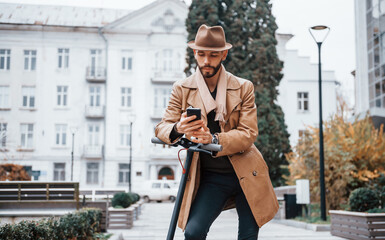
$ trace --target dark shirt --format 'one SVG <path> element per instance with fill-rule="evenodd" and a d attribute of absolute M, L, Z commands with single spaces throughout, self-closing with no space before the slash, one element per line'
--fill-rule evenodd
<path fill-rule="evenodd" d="M 201 167 L 203 171 L 207 171 L 223 173 L 229 173 L 234 172 L 234 170 L 227 156 L 225 156 L 214 158 L 209 154 L 200 152 L 200 157 Z M 215 110 L 212 110 L 211 112 L 207 114 L 207 126 L 212 134 L 221 132 L 219 122 L 214 120 L 216 115 Z M 184 134 L 182 134 L 176 133 L 175 126 L 171 132 L 170 137 L 171 141 L 173 141 Z M 214 99 L 216 98 L 217 88 L 215 88 L 215 89 L 211 94 Z"/>

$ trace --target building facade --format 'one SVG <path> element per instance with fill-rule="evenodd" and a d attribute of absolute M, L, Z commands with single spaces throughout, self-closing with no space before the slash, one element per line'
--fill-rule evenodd
<path fill-rule="evenodd" d="M 319 127 L 319 103 L 318 64 L 312 64 L 309 57 L 304 57 L 299 55 L 297 50 L 290 50 L 286 49 L 286 44 L 294 36 L 290 34 L 275 34 L 278 42 L 277 52 L 280 59 L 284 62 L 283 77 L 278 88 L 279 94 L 277 100 L 282 109 L 285 114 L 285 122 L 288 128 L 291 146 L 295 146 L 299 139 L 306 129 L 306 126 Z M 336 112 L 337 106 L 338 83 L 335 78 L 334 71 L 322 70 L 322 97 L 323 105 L 322 107 L 323 121 L 327 120 L 331 115 Z M 318 47 L 314 43 L 314 48 Z"/>
<path fill-rule="evenodd" d="M 0 116 L 3 162 L 15 163 L 27 166 L 35 180 L 44 181 L 79 181 L 81 188 L 128 188 L 130 154 L 132 149 L 132 182 L 133 190 L 143 180 L 160 178 L 179 179 L 182 171 L 177 160 L 176 149 L 152 144 L 150 140 L 167 104 L 173 82 L 184 77 L 186 41 L 187 35 L 185 30 L 184 21 L 187 16 L 187 5 L 177 0 L 160 0 L 136 11 L 9 4 L 1 4 L 0 31 Z"/>
<path fill-rule="evenodd" d="M 355 115 L 359 114 L 362 118 L 368 111 L 376 128 L 379 128 L 381 124 L 385 124 L 385 0 L 370 0 L 364 1 L 356 0 L 355 4 L 356 56 L 355 87 L 355 100 L 356 98 Z"/>

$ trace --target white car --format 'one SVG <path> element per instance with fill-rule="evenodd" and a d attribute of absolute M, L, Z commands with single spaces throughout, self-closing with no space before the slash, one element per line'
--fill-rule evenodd
<path fill-rule="evenodd" d="M 143 183 L 141 190 L 137 192 L 145 202 L 149 202 L 153 200 L 160 202 L 170 200 L 168 201 L 174 202 L 176 199 L 179 184 L 177 182 L 169 180 L 151 180 Z"/>

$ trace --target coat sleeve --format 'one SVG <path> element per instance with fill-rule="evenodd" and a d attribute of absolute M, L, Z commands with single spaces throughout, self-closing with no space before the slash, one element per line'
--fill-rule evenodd
<path fill-rule="evenodd" d="M 182 107 L 182 90 L 180 85 L 176 83 L 175 83 L 172 90 L 168 106 L 162 119 L 160 123 L 156 125 L 155 132 L 155 136 L 159 138 L 159 139 L 168 144 L 171 144 L 175 142 L 179 139 L 179 137 L 175 139 L 171 143 L 170 135 L 175 124 L 176 123 L 180 120 L 182 111 L 181 109 Z"/>
<path fill-rule="evenodd" d="M 248 81 L 245 84 L 245 89 L 243 95 L 239 116 L 239 120 L 237 128 L 226 132 L 222 132 L 218 134 L 219 144 L 222 145 L 223 149 L 222 151 L 217 153 L 215 157 L 230 155 L 247 150 L 255 141 L 258 134 L 257 111 L 255 103 L 254 88 L 252 82 Z"/>

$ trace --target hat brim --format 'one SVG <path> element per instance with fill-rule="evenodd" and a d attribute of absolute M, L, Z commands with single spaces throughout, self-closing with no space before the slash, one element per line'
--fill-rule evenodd
<path fill-rule="evenodd" d="M 224 47 L 209 47 L 197 46 L 195 43 L 195 41 L 191 41 L 187 43 L 188 47 L 192 48 L 193 49 L 198 50 L 215 51 L 222 51 L 227 50 L 232 48 L 232 44 L 228 43 L 226 43 Z"/>

